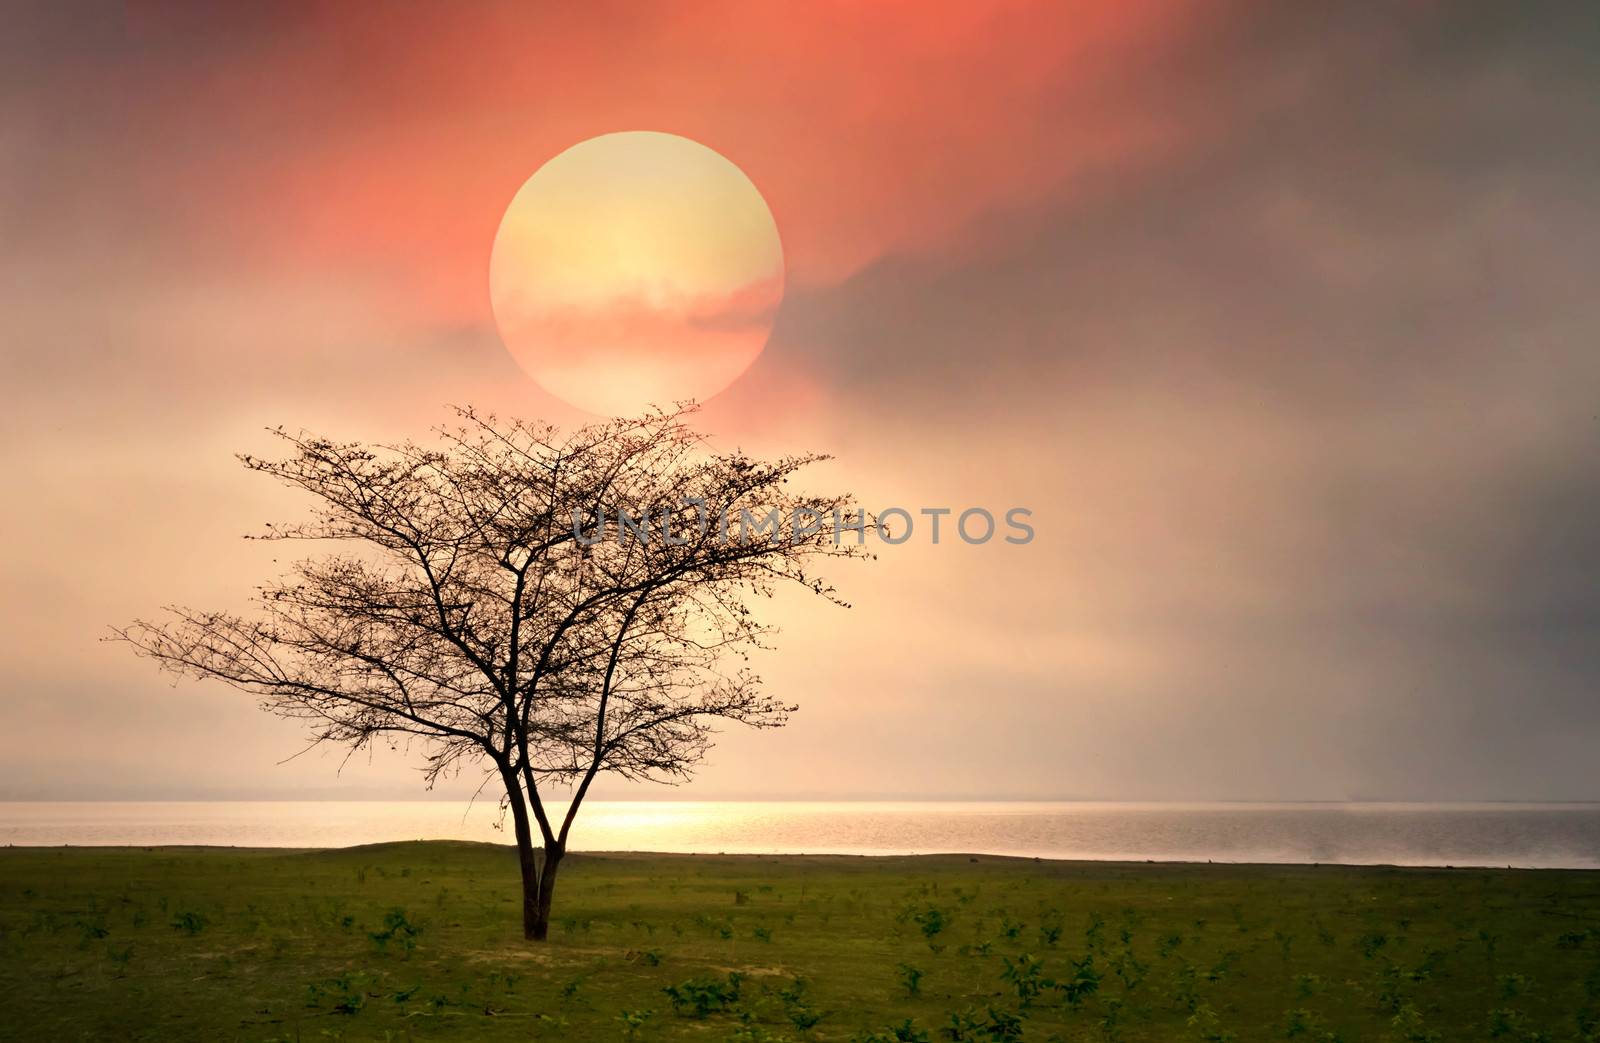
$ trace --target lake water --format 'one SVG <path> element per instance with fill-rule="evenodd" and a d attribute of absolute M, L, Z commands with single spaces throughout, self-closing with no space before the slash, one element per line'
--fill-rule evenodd
<path fill-rule="evenodd" d="M 962 852 L 1072 859 L 1600 868 L 1600 804 L 1264 804 L 737 802 L 592 802 L 585 805 L 572 834 L 572 849 L 680 852 L 898 854 Z M 399 840 L 448 838 L 508 843 L 510 833 L 497 829 L 498 809 L 490 802 L 308 802 L 0 803 L 0 845 L 225 845 L 259 847 L 331 847 Z"/>

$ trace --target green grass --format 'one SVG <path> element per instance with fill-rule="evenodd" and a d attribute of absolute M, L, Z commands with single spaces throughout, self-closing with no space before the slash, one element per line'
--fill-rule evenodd
<path fill-rule="evenodd" d="M 551 941 L 537 945 L 520 940 L 514 854 L 505 848 L 457 843 L 420 843 L 308 852 L 213 849 L 0 849 L 0 1037 L 31 1040 L 117 1039 L 806 1040 L 1094 1040 L 1515 1041 L 1596 1039 L 1600 1017 L 1600 873 L 1067 863 L 985 858 L 571 856 L 563 866 Z"/>

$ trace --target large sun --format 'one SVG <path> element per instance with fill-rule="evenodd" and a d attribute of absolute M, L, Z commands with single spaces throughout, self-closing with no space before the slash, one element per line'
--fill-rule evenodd
<path fill-rule="evenodd" d="M 783 293 L 783 254 L 775 222 L 761 194 L 739 168 L 712 149 L 680 136 L 653 132 L 622 132 L 587 139 L 549 160 L 516 192 L 499 225 L 490 260 L 490 299 L 501 337 L 520 366 L 547 391 L 588 412 L 613 416 L 688 399 L 703 400 L 723 390 L 748 368 L 764 346 Z"/>

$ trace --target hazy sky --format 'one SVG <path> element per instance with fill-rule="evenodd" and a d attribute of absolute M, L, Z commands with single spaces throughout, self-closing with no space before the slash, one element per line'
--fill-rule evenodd
<path fill-rule="evenodd" d="M 761 670 L 802 711 L 783 733 L 728 734 L 685 797 L 1600 798 L 1600 133 L 1600 7 L 1493 3 L 932 5 L 850 2 L 797 4 L 492 5 L 327 9 L 322 5 L 44 5 L 9 16 L 0 46 L 0 449 L 5 625 L 0 631 L 0 797 L 411 796 L 421 787 L 405 759 L 298 758 L 299 732 L 220 685 L 170 685 L 124 648 L 98 643 L 106 628 L 166 603 L 240 606 L 279 550 L 238 538 L 302 506 L 232 460 L 276 423 L 350 437 L 423 435 L 453 401 L 570 424 L 584 417 L 534 386 L 501 347 L 488 306 L 488 255 L 503 208 L 534 169 L 573 143 L 615 130 L 663 130 L 703 142 L 740 166 L 766 198 L 783 239 L 788 290 L 764 355 L 702 417 L 721 445 L 836 453 L 823 479 L 854 490 L 866 506 L 1032 507 L 1038 539 L 1024 547 L 915 541 L 834 576 L 856 607 L 783 602 L 781 650 Z"/>

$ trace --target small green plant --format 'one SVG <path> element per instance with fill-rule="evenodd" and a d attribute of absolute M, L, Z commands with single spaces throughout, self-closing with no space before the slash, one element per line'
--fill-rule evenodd
<path fill-rule="evenodd" d="M 947 1025 L 941 1029 L 941 1034 L 954 1043 L 973 1043 L 983 1038 L 986 1034 L 981 1016 L 970 1008 L 966 1010 L 950 1014 Z"/>
<path fill-rule="evenodd" d="M 1525 994 L 1528 990 L 1531 984 L 1530 980 L 1522 974 L 1512 973 L 1499 976 L 1497 983 L 1499 995 L 1504 999 L 1510 999 Z"/>
<path fill-rule="evenodd" d="M 358 975 L 343 975 L 323 982 L 307 986 L 308 997 L 307 1006 L 320 1007 L 324 1000 L 332 1000 L 331 1012 L 353 1016 L 366 1006 L 367 997 L 363 978 Z"/>
<path fill-rule="evenodd" d="M 792 1043 L 787 1037 L 774 1034 L 752 1021 L 747 1020 L 739 1025 L 727 1039 L 727 1043 Z"/>
<path fill-rule="evenodd" d="M 614 1019 L 623 1025 L 624 1040 L 636 1040 L 641 1029 L 654 1012 L 650 1010 L 625 1009 Z"/>
<path fill-rule="evenodd" d="M 1499 936 L 1482 929 L 1478 929 L 1477 938 L 1483 950 L 1486 963 L 1492 976 L 1498 947 Z"/>
<path fill-rule="evenodd" d="M 920 984 L 924 974 L 922 970 L 906 963 L 899 963 L 898 968 L 901 982 L 908 996 L 915 997 L 920 994 Z"/>
<path fill-rule="evenodd" d="M 693 978 L 662 988 L 677 1012 L 691 1017 L 702 1018 L 712 1013 L 730 1010 L 739 1000 L 744 975 L 738 972 L 730 972 L 725 979 L 709 978 Z"/>
<path fill-rule="evenodd" d="M 1001 977 L 1015 992 L 1021 1007 L 1026 1010 L 1044 990 L 1056 984 L 1044 976 L 1042 963 L 1031 954 L 1023 953 L 1014 961 L 1008 957 L 1001 957 L 1004 966 Z"/>
<path fill-rule="evenodd" d="M 125 975 L 133 954 L 133 947 L 129 945 L 119 950 L 108 945 L 106 955 L 116 969 L 118 978 Z"/>
<path fill-rule="evenodd" d="M 1085 944 L 1091 951 L 1103 948 L 1103 933 L 1105 922 L 1103 916 L 1093 911 L 1090 915 L 1090 923 L 1085 932 Z"/>
<path fill-rule="evenodd" d="M 908 1018 L 896 1025 L 891 1026 L 885 1031 L 878 1031 L 852 1037 L 853 1043 L 931 1043 L 931 1038 L 926 1031 L 916 1026 L 912 1019 Z"/>
<path fill-rule="evenodd" d="M 1105 1012 L 1098 1023 L 1103 1038 L 1109 1043 L 1120 1043 L 1124 1038 L 1121 1028 L 1121 1020 L 1124 1003 L 1119 999 L 1108 999 L 1105 1004 Z"/>
<path fill-rule="evenodd" d="M 1238 1037 L 1233 1032 L 1221 1029 L 1217 1013 L 1208 1005 L 1200 1004 L 1187 1020 L 1187 1024 L 1197 1032 L 1198 1038 L 1206 1043 L 1234 1043 Z"/>
<path fill-rule="evenodd" d="M 1054 985 L 1061 993 L 1071 1007 L 1075 1009 L 1087 998 L 1099 991 L 1101 976 L 1094 964 L 1093 954 L 1086 954 L 1083 960 L 1072 962 L 1073 972 L 1072 977 L 1064 982 L 1058 982 Z"/>
<path fill-rule="evenodd" d="M 785 1015 L 800 1033 L 807 1033 L 825 1018 L 826 1014 L 817 1011 L 807 1006 L 786 1007 Z"/>
<path fill-rule="evenodd" d="M 808 1001 L 809 980 L 801 976 L 797 976 L 788 984 L 778 991 L 778 995 L 783 1004 L 785 1017 L 803 1034 L 808 1032 L 824 1019 L 827 1015 L 812 1008 Z"/>
<path fill-rule="evenodd" d="M 1303 998 L 1307 998 L 1316 994 L 1324 984 L 1323 980 L 1319 975 L 1311 973 L 1303 973 L 1296 976 L 1295 981 L 1296 995 Z"/>
<path fill-rule="evenodd" d="M 1023 1021 L 1021 1017 L 1011 1012 L 988 1007 L 988 1021 L 984 1027 L 993 1043 L 1020 1043 L 1023 1037 Z"/>
<path fill-rule="evenodd" d="M 1219 961 L 1211 968 L 1205 972 L 1204 976 L 1207 981 L 1213 983 L 1219 982 L 1226 978 L 1233 966 L 1240 958 L 1240 952 L 1230 950 L 1225 952 Z"/>
<path fill-rule="evenodd" d="M 1293 1039 L 1309 1035 L 1320 1023 L 1319 1019 L 1315 1013 L 1305 1008 L 1291 1009 L 1285 1013 L 1285 1025 L 1283 1036 L 1287 1039 Z"/>
<path fill-rule="evenodd" d="M 1127 991 L 1132 992 L 1142 983 L 1149 968 L 1135 956 L 1131 948 L 1125 947 L 1118 952 L 1112 963 L 1112 969 L 1123 984 Z"/>
<path fill-rule="evenodd" d="M 1008 1011 L 998 1010 L 991 1006 L 984 1011 L 971 1008 L 950 1015 L 948 1022 L 941 1030 L 941 1034 L 953 1043 L 1017 1043 L 1022 1039 L 1023 1021 L 1021 1017 Z"/>
<path fill-rule="evenodd" d="M 1405 1003 L 1391 1020 L 1391 1025 L 1405 1043 L 1440 1043 L 1442 1037 L 1439 1032 L 1427 1029 L 1424 1025 L 1421 1013 L 1413 1004 Z"/>
<path fill-rule="evenodd" d="M 935 938 L 948 926 L 948 918 L 940 908 L 930 905 L 925 909 L 913 914 L 913 920 L 918 926 L 929 945 L 933 947 Z"/>
<path fill-rule="evenodd" d="M 411 923 L 403 909 L 396 908 L 385 914 L 382 931 L 369 932 L 369 937 L 379 951 L 384 951 L 392 941 L 407 954 L 415 949 L 418 937 L 422 932 L 422 927 Z"/>
<path fill-rule="evenodd" d="M 196 935 L 205 929 L 209 922 L 203 914 L 191 911 L 185 911 L 178 914 L 171 920 L 171 924 L 174 928 L 190 935 Z"/>

